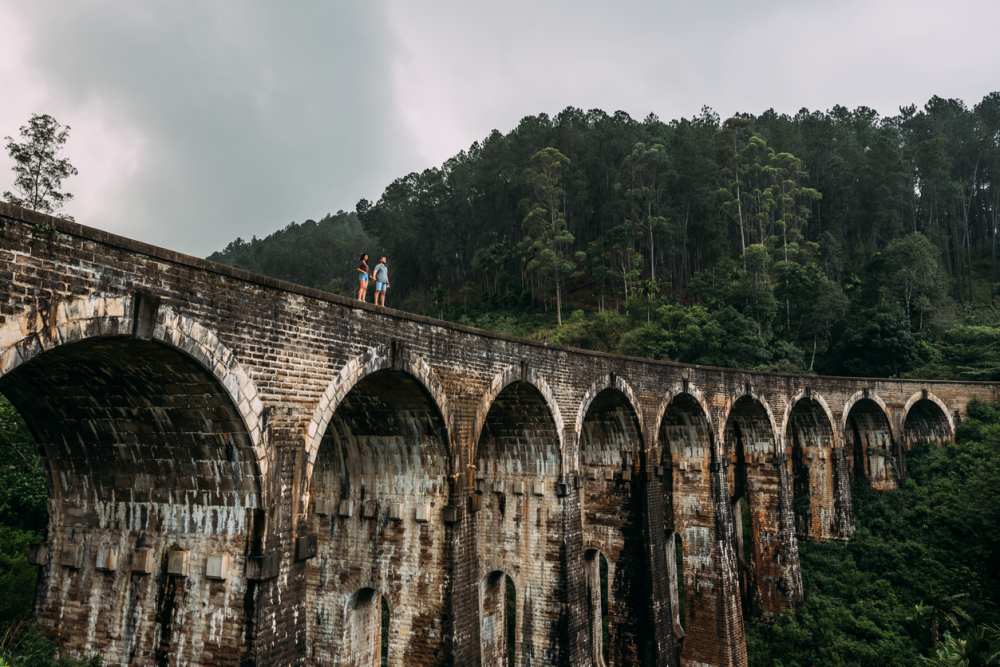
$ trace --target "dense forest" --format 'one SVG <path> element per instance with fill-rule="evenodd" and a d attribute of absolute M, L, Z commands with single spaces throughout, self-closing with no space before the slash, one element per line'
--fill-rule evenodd
<path fill-rule="evenodd" d="M 1000 510 L 995 494 L 1000 487 L 1000 405 L 971 404 L 967 420 L 958 429 L 956 443 L 941 447 L 923 444 L 907 455 L 908 478 L 896 492 L 872 492 L 863 482 L 854 488 L 856 533 L 851 542 L 799 543 L 806 600 L 798 612 L 785 614 L 769 625 L 758 620 L 749 628 L 748 645 L 751 666 L 809 667 L 813 665 L 839 666 L 904 667 L 923 664 L 932 667 L 977 667 L 1000 664 Z"/>
<path fill-rule="evenodd" d="M 1000 326 L 996 289 L 1000 266 L 1000 93 L 992 93 L 970 108 L 960 100 L 936 98 L 885 117 L 868 108 L 737 115 L 724 121 L 709 108 L 694 117 L 664 122 L 652 114 L 640 121 L 625 113 L 568 108 L 555 116 L 528 116 L 506 135 L 497 130 L 437 167 L 398 178 L 373 203 L 362 199 L 355 210 L 290 225 L 264 239 L 236 240 L 210 258 L 343 294 L 352 294 L 358 253 L 389 254 L 393 274 L 389 305 L 553 342 L 692 362 L 858 375 L 1000 378 Z"/>

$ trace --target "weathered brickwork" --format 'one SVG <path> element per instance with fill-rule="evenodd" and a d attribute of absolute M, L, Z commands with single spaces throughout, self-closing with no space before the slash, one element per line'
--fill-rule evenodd
<path fill-rule="evenodd" d="M 259 665 L 746 665 L 744 629 L 748 615 L 776 613 L 801 599 L 798 541 L 844 538 L 852 533 L 851 481 L 865 479 L 876 489 L 891 490 L 906 476 L 906 454 L 917 441 L 947 442 L 971 399 L 995 400 L 993 384 L 790 376 L 646 361 L 525 342 L 355 302 L 0 205 L 0 388 L 27 421 L 48 464 L 50 517 L 46 540 L 32 555 L 40 568 L 37 618 L 68 655 L 101 654 L 106 664 Z"/>

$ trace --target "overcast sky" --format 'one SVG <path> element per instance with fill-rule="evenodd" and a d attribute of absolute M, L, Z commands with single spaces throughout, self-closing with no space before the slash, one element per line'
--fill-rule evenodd
<path fill-rule="evenodd" d="M 627 111 L 638 119 L 653 111 L 665 120 L 694 114 L 707 104 L 725 117 L 737 111 L 825 109 L 835 104 L 870 106 L 888 114 L 909 103 L 923 104 L 931 94 L 961 98 L 971 105 L 1000 86 L 1000 1 L 785 1 L 515 2 L 236 1 L 184 2 L 153 0 L 109 2 L 0 0 L 0 136 L 14 134 L 33 112 L 48 112 L 73 128 L 66 151 L 81 172 L 67 184 L 76 197 L 66 210 L 82 223 L 198 255 L 206 255 L 236 237 L 262 236 L 288 223 L 352 207 L 363 196 L 375 201 L 392 178 L 439 163 L 495 128 L 507 132 L 526 114 L 558 111 L 567 106 Z M 0 155 L 0 190 L 10 187 L 9 160 Z"/>

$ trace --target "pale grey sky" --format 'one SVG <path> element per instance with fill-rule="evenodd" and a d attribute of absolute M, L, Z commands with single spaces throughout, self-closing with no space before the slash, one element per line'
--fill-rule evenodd
<path fill-rule="evenodd" d="M 375 201 L 392 178 L 439 163 L 495 128 L 508 131 L 526 114 L 558 111 L 567 106 L 626 111 L 639 119 L 652 111 L 664 119 L 695 114 L 705 104 L 725 117 L 735 112 L 866 105 L 891 114 L 904 104 L 923 104 L 931 94 L 963 98 L 969 106 L 1000 86 L 1000 55 L 995 36 L 1000 14 L 998 0 L 814 2 L 810 0 L 670 2 L 427 2 L 219 0 L 215 2 L 0 0 L 0 136 L 14 134 L 33 112 L 47 112 L 73 127 L 67 152 L 81 172 L 67 184 L 76 197 L 66 210 L 82 223 L 198 255 L 218 249 L 237 236 L 264 235 L 290 222 L 350 208 L 363 196 Z M 0 155 L 0 190 L 10 186 L 9 162 Z"/>

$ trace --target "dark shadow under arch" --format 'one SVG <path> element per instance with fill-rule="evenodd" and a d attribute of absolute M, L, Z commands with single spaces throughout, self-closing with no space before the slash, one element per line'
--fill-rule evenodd
<path fill-rule="evenodd" d="M 907 449 L 924 442 L 939 445 L 951 441 L 954 437 L 948 417 L 939 404 L 929 398 L 921 398 L 912 405 L 906 415 L 903 427 L 903 438 Z"/>
<path fill-rule="evenodd" d="M 810 538 L 821 539 L 829 537 L 834 534 L 836 521 L 836 487 L 834 457 L 834 434 L 833 425 L 823 405 L 816 399 L 806 396 L 796 401 L 789 413 L 786 431 L 786 452 L 792 480 L 792 507 L 794 512 L 796 532 L 800 539 Z"/>
<path fill-rule="evenodd" d="M 876 490 L 888 490 L 895 489 L 900 478 L 901 466 L 901 455 L 893 435 L 889 418 L 879 403 L 870 398 L 862 398 L 851 406 L 847 416 L 844 438 L 845 444 L 848 448 L 849 467 L 855 484 L 864 481 Z"/>

